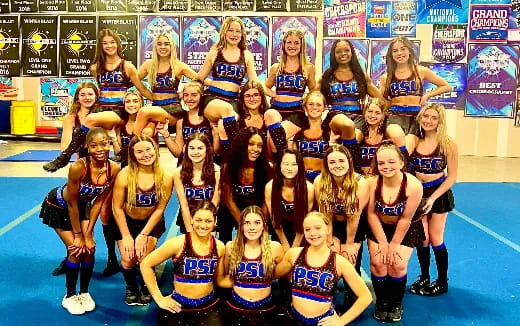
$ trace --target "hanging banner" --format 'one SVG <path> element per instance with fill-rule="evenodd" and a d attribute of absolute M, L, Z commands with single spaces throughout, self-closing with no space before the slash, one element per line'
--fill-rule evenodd
<path fill-rule="evenodd" d="M 520 90 L 517 90 L 517 98 L 515 114 L 514 125 L 516 127 L 520 127 Z"/>
<path fill-rule="evenodd" d="M 9 4 L 9 0 L 0 0 L 0 14 L 9 13 L 10 11 Z"/>
<path fill-rule="evenodd" d="M 466 25 L 440 25 L 434 24 L 433 27 L 432 50 L 432 55 L 434 59 L 440 62 L 457 62 L 466 57 Z"/>
<path fill-rule="evenodd" d="M 327 0 L 324 5 L 324 37 L 365 37 L 366 17 L 366 4 L 364 1 L 356 2 L 352 1 L 336 4 L 330 0 Z"/>
<path fill-rule="evenodd" d="M 187 12 L 189 8 L 188 4 L 188 0 L 160 0 L 159 2 L 158 9 L 160 12 L 167 11 L 174 11 Z"/>
<path fill-rule="evenodd" d="M 223 0 L 223 10 L 226 11 L 253 11 L 254 9 L 254 0 Z"/>
<path fill-rule="evenodd" d="M 191 0 L 191 11 L 216 11 L 218 12 L 222 11 L 222 0 Z"/>
<path fill-rule="evenodd" d="M 11 3 L 10 9 L 12 13 L 23 13 L 34 12 L 38 12 L 38 5 L 37 0 L 10 0 L 10 5 Z"/>
<path fill-rule="evenodd" d="M 471 5 L 470 13 L 469 36 L 470 42 L 484 42 L 505 43 L 507 40 L 507 33 L 509 13 L 509 5 Z"/>
<path fill-rule="evenodd" d="M 421 65 L 426 67 L 433 71 L 438 76 L 447 81 L 452 88 L 452 91 L 435 96 L 428 99 L 428 102 L 432 102 L 442 104 L 447 109 L 463 109 L 465 105 L 466 99 L 467 68 L 466 64 L 454 63 L 421 63 Z M 429 92 L 438 86 L 425 81 L 423 87 L 425 93 Z"/>
<path fill-rule="evenodd" d="M 126 12 L 126 0 L 97 0 L 97 11 L 110 12 Z"/>
<path fill-rule="evenodd" d="M 370 76 L 375 85 L 379 88 L 380 86 L 380 78 L 386 71 L 386 56 L 388 49 L 391 40 L 371 40 L 371 49 L 370 53 L 371 57 Z M 419 40 L 411 40 L 413 45 L 416 58 L 419 58 L 420 42 Z"/>
<path fill-rule="evenodd" d="M 515 106 L 515 101 L 517 85 L 518 53 L 518 46 L 510 45 L 496 45 L 470 44 L 468 62 L 468 79 L 467 84 L 468 92 L 465 110 L 465 116 L 496 117 L 507 117 L 512 118 L 513 110 Z"/>
<path fill-rule="evenodd" d="M 293 12 L 303 12 L 316 11 L 320 11 L 322 10 L 322 6 L 323 0 L 290 0 L 290 11 Z"/>
<path fill-rule="evenodd" d="M 511 43 L 512 42 L 516 43 L 520 42 L 520 0 L 512 0 L 511 2 L 510 13 L 508 18 L 508 22 L 507 41 Z"/>
<path fill-rule="evenodd" d="M 264 81 L 267 79 L 268 67 L 269 26 L 267 17 L 241 17 L 246 29 L 247 48 L 252 53 L 254 60 L 256 72 L 260 81 Z"/>
<path fill-rule="evenodd" d="M 20 38 L 19 21 L 18 16 L 6 16 L 0 19 L 0 27 L 1 25 L 0 34 L 0 76 L 20 76 L 20 52 L 19 54 Z"/>
<path fill-rule="evenodd" d="M 153 0 L 128 0 L 127 3 L 127 11 L 131 13 L 144 13 L 155 12 L 156 10 L 157 1 Z"/>
<path fill-rule="evenodd" d="M 60 16 L 60 38 L 59 42 L 60 72 L 60 76 L 75 77 L 81 77 L 90 76 L 91 74 L 89 69 L 95 55 L 96 41 L 96 16 L 70 15 L 72 16 Z"/>
<path fill-rule="evenodd" d="M 306 46 L 306 54 L 309 61 L 314 63 L 315 61 L 316 32 L 316 19 L 313 17 L 273 17 L 272 24 L 273 38 L 272 42 L 271 63 L 279 62 L 283 37 L 288 30 L 299 30 L 304 34 Z"/>
<path fill-rule="evenodd" d="M 395 1 L 392 6 L 391 35 L 393 37 L 398 36 L 402 36 L 415 37 L 416 33 L 416 20 L 417 10 L 415 1 Z"/>
<path fill-rule="evenodd" d="M 63 116 L 67 113 L 69 108 L 72 103 L 75 92 L 78 85 L 83 82 L 90 82 L 96 84 L 95 80 L 91 78 L 87 79 L 59 78 L 40 78 L 40 93 L 41 97 L 40 101 L 41 107 L 41 120 L 51 121 L 62 120 Z"/>
<path fill-rule="evenodd" d="M 42 12 L 50 12 L 67 11 L 66 4 L 67 6 L 66 0 L 39 0 L 38 4 L 39 6 L 39 11 Z"/>
<path fill-rule="evenodd" d="M 222 17 L 182 17 L 182 42 L 183 46 L 182 57 L 182 61 L 192 68 L 194 71 L 198 72 L 204 63 L 206 56 L 213 44 L 217 43 L 219 39 L 219 33 L 222 23 Z"/>
<path fill-rule="evenodd" d="M 137 16 L 133 15 L 121 16 L 99 16 L 98 25 L 98 31 L 107 28 L 113 30 L 119 37 L 121 42 L 123 55 L 124 59 L 131 62 L 135 65 L 137 65 Z"/>
<path fill-rule="evenodd" d="M 469 0 L 418 0 L 417 9 L 418 15 L 417 24 L 468 24 L 468 16 Z"/>
<path fill-rule="evenodd" d="M 58 75 L 57 66 L 57 16 L 27 16 L 21 15 L 22 45 L 22 74 L 25 76 L 54 76 Z"/>
<path fill-rule="evenodd" d="M 363 70 L 367 72 L 368 64 L 368 56 L 369 40 L 365 39 L 350 39 L 349 41 L 351 42 L 356 52 L 357 58 Z M 323 39 L 323 52 L 322 71 L 324 71 L 330 67 L 330 53 L 335 39 Z"/>
<path fill-rule="evenodd" d="M 96 0 L 67 0 L 68 2 L 68 12 L 74 13 L 91 12 L 96 12 Z"/>
<path fill-rule="evenodd" d="M 389 38 L 391 34 L 391 27 L 392 1 L 369 1 L 367 4 L 366 34 L 367 37 L 372 38 Z"/>
<path fill-rule="evenodd" d="M 163 16 L 140 16 L 139 28 L 140 32 L 139 50 L 140 66 L 147 60 L 152 58 L 153 50 L 153 45 L 159 34 L 168 34 L 172 37 L 176 51 L 177 58 L 180 58 L 180 52 L 179 21 L 179 17 Z"/>
<path fill-rule="evenodd" d="M 256 0 L 256 11 L 287 11 L 287 0 Z"/>
<path fill-rule="evenodd" d="M 512 0 L 471 0 L 471 4 L 508 4 L 508 5 L 512 3 Z"/>
<path fill-rule="evenodd" d="M 8 77 L 0 77 L 0 101 L 7 101 L 16 100 L 18 95 L 17 90 L 17 88 L 13 86 L 13 82 L 12 78 Z"/>

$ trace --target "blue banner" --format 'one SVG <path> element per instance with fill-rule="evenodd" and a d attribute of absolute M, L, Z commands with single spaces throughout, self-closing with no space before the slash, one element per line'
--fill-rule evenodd
<path fill-rule="evenodd" d="M 466 64 L 456 63 L 421 63 L 421 65 L 427 67 L 431 70 L 438 76 L 446 80 L 452 88 L 452 91 L 435 96 L 428 99 L 428 102 L 440 103 L 445 106 L 446 109 L 463 109 L 466 101 L 467 73 L 467 69 Z M 436 88 L 437 86 L 426 81 L 424 83 L 424 93 L 428 92 Z"/>
<path fill-rule="evenodd" d="M 356 52 L 357 58 L 363 70 L 367 72 L 368 64 L 368 50 L 369 40 L 365 39 L 350 39 L 349 41 L 351 42 Z M 330 67 L 330 53 L 332 46 L 336 39 L 323 39 L 323 52 L 322 70 L 323 72 Z"/>
<path fill-rule="evenodd" d="M 469 38 L 471 42 L 501 42 L 505 43 L 507 40 L 507 34 L 508 24 L 510 5 L 472 5 L 470 11 Z"/>
<path fill-rule="evenodd" d="M 391 25 L 392 1 L 369 1 L 367 4 L 367 11 L 366 36 L 370 38 L 389 38 L 391 34 Z"/>
<path fill-rule="evenodd" d="M 468 16 L 469 0 L 418 0 L 418 15 L 417 24 L 463 24 L 468 23 Z"/>

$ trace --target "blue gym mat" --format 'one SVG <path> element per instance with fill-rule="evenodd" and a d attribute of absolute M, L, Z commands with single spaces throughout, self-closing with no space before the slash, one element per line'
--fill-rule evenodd
<path fill-rule="evenodd" d="M 1 159 L 0 161 L 8 161 L 19 162 L 26 161 L 39 162 L 43 162 L 50 161 L 60 154 L 60 150 L 28 150 L 21 153 Z M 75 160 L 74 155 L 71 161 Z"/>

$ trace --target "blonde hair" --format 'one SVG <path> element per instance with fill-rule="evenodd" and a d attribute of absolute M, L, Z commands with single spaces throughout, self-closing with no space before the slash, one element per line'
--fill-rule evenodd
<path fill-rule="evenodd" d="M 171 35 L 167 33 L 160 33 L 156 38 L 153 45 L 151 64 L 149 68 L 147 78 L 148 78 L 148 82 L 152 87 L 154 84 L 157 76 L 159 64 L 159 57 L 157 53 L 157 44 L 161 36 L 167 38 L 170 44 L 170 66 L 172 70 L 172 75 L 175 75 L 174 68 L 178 61 L 175 45 L 173 39 Z"/>
<path fill-rule="evenodd" d="M 246 32 L 245 25 L 239 17 L 234 16 L 230 16 L 224 21 L 220 30 L 219 35 L 219 41 L 211 47 L 212 49 L 221 50 L 226 47 L 227 42 L 226 37 L 226 32 L 229 30 L 231 23 L 236 22 L 240 24 L 242 37 L 237 47 L 243 51 L 247 49 L 246 42 L 247 42 L 246 37 L 247 37 Z"/>
<path fill-rule="evenodd" d="M 139 97 L 138 98 L 140 102 L 141 107 L 145 106 L 144 105 L 144 101 L 143 97 L 139 91 L 137 90 L 130 89 L 128 90 L 127 90 L 124 96 L 124 101 L 130 95 L 135 95 L 133 96 Z"/>
<path fill-rule="evenodd" d="M 244 221 L 248 214 L 256 214 L 261 217 L 263 225 L 263 231 L 259 240 L 261 247 L 261 258 L 265 277 L 272 279 L 274 268 L 274 260 L 271 249 L 271 242 L 269 238 L 268 226 L 266 218 L 261 208 L 255 205 L 252 205 L 245 208 L 242 212 L 238 226 L 237 234 L 231 245 L 231 254 L 229 266 L 230 275 L 236 275 L 240 263 L 243 259 L 245 246 L 244 227 L 243 221 Z"/>
<path fill-rule="evenodd" d="M 438 120 L 438 124 L 436 132 L 436 139 L 438 143 L 439 154 L 447 154 L 448 149 L 449 145 L 452 140 L 447 134 L 446 111 L 443 105 L 436 103 L 429 103 L 428 105 L 424 106 L 418 114 L 416 118 L 420 127 L 420 122 L 426 111 L 430 109 L 434 110 L 439 114 Z M 420 128 L 422 136 L 423 131 L 421 126 Z"/>
<path fill-rule="evenodd" d="M 145 135 L 135 135 L 131 140 L 129 145 L 128 162 L 128 184 L 127 191 L 126 208 L 129 210 L 136 205 L 136 191 L 138 184 L 139 165 L 134 153 L 134 148 L 136 144 L 142 141 L 151 143 L 156 153 L 156 157 L 152 167 L 153 167 L 155 190 L 158 202 L 166 195 L 164 190 L 163 183 L 164 172 L 162 168 L 159 164 L 159 150 L 157 145 L 153 139 Z"/>
<path fill-rule="evenodd" d="M 287 60 L 287 55 L 285 51 L 285 43 L 288 37 L 293 35 L 299 38 L 300 42 L 300 46 L 299 60 L 300 66 L 304 75 L 306 75 L 306 67 L 309 62 L 306 55 L 306 46 L 305 37 L 304 33 L 299 30 L 288 30 L 284 35 L 281 46 L 280 51 L 280 57 L 278 69 L 277 73 L 279 74 L 284 72 L 285 65 Z"/>
<path fill-rule="evenodd" d="M 355 217 L 359 207 L 359 200 L 357 194 L 358 188 L 358 184 L 354 170 L 353 160 L 349 151 L 342 145 L 335 144 L 331 144 L 327 150 L 324 160 L 324 164 L 321 171 L 319 189 L 318 203 L 319 211 L 332 220 L 337 199 L 343 204 L 349 220 Z M 334 152 L 339 152 L 344 154 L 347 158 L 349 167 L 341 185 L 337 185 L 332 176 L 328 167 L 328 156 Z"/>
<path fill-rule="evenodd" d="M 311 211 L 305 216 L 304 220 L 308 218 L 314 217 L 318 217 L 322 219 L 327 226 L 330 225 L 331 221 L 332 220 L 328 218 L 327 215 L 321 212 L 317 211 Z"/>
<path fill-rule="evenodd" d="M 322 94 L 320 90 L 312 90 L 314 91 L 310 91 L 303 99 L 302 103 L 302 107 L 305 108 L 307 103 L 311 97 L 319 97 L 322 101 L 323 104 L 326 108 L 327 104 L 326 99 L 324 95 Z"/>

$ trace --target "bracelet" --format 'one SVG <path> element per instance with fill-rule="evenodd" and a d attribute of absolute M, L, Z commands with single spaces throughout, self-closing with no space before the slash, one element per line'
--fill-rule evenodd
<path fill-rule="evenodd" d="M 82 234 L 84 232 L 72 232 L 75 234 Z"/>

